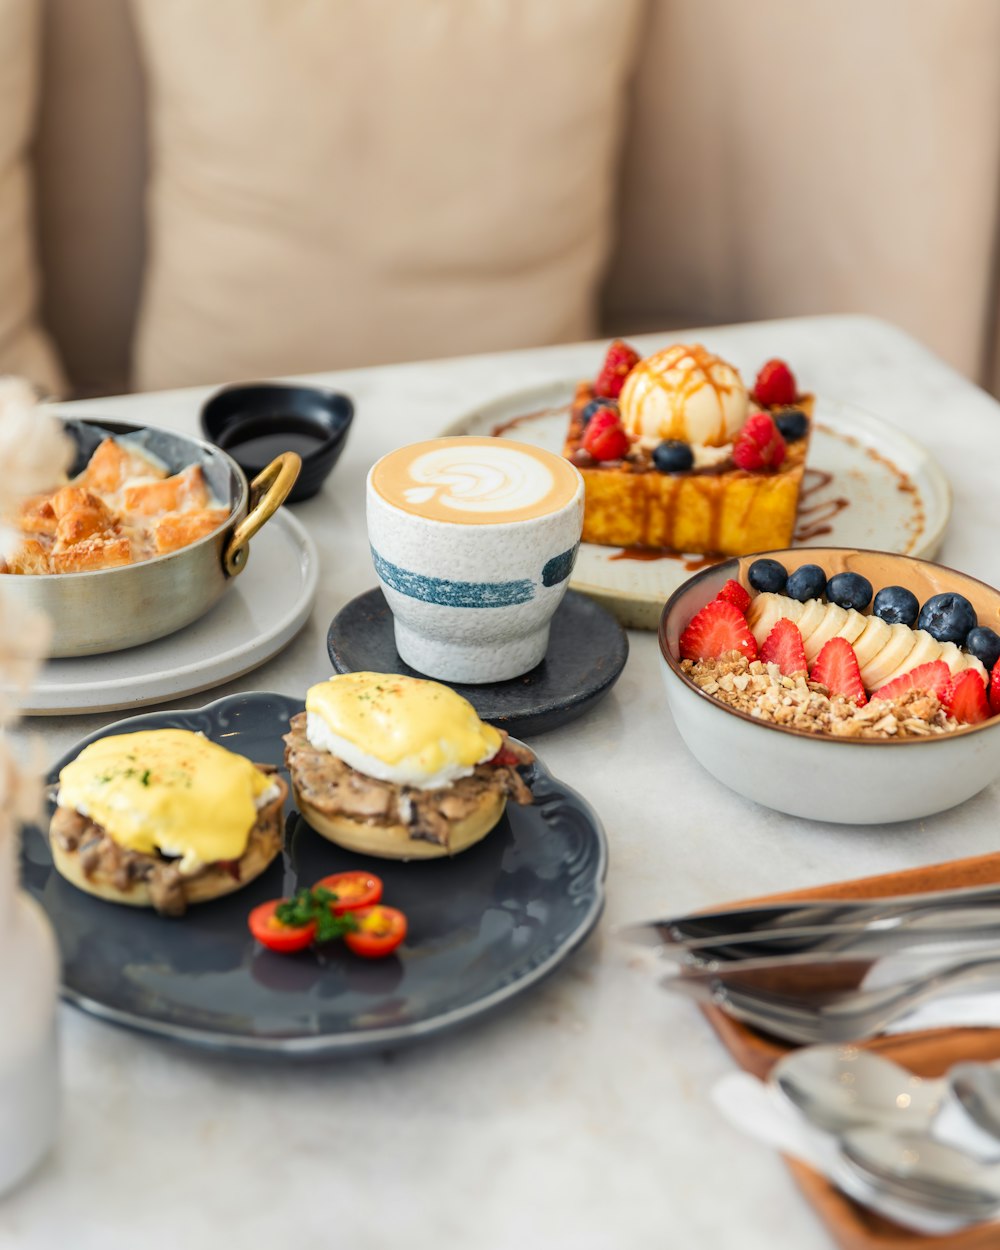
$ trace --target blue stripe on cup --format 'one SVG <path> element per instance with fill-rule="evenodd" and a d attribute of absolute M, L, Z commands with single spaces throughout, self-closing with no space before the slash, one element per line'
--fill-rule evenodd
<path fill-rule="evenodd" d="M 571 548 L 547 561 L 542 570 L 542 584 L 546 587 L 557 585 L 569 577 L 574 567 L 579 548 L 579 542 Z"/>
<path fill-rule="evenodd" d="M 533 583 L 526 579 L 503 582 L 465 582 L 427 576 L 406 570 L 385 559 L 372 547 L 371 552 L 377 576 L 387 585 L 398 592 L 412 598 L 437 605 L 465 608 L 494 608 L 511 606 L 531 602 L 535 593 Z"/>

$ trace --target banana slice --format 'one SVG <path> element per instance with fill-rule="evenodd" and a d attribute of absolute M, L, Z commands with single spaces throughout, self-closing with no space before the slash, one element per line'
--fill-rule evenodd
<path fill-rule="evenodd" d="M 884 685 L 909 672 L 920 665 L 942 658 L 942 645 L 924 630 L 913 631 L 915 640 L 913 648 L 902 663 L 885 677 L 881 684 Z"/>
<path fill-rule="evenodd" d="M 825 604 L 823 610 L 822 618 L 814 629 L 806 636 L 802 626 L 807 613 L 804 613 L 798 626 L 803 633 L 804 644 L 807 660 L 811 662 L 830 638 L 840 635 L 848 619 L 847 611 L 835 604 Z"/>
<path fill-rule="evenodd" d="M 855 609 L 847 609 L 846 618 L 841 628 L 838 632 L 838 636 L 844 637 L 853 647 L 858 640 L 868 624 L 869 618 Z"/>
<path fill-rule="evenodd" d="M 786 618 L 797 622 L 803 611 L 803 604 L 789 597 L 769 592 L 759 594 L 753 601 L 747 615 L 749 626 L 758 646 L 762 646 L 766 638 L 779 619 Z"/>
<path fill-rule="evenodd" d="M 984 666 L 979 659 L 970 653 L 960 650 L 956 644 L 949 642 L 938 644 L 940 651 L 940 658 L 946 662 L 953 676 L 969 668 L 975 669 L 984 680 L 988 682 L 988 675 Z"/>
<path fill-rule="evenodd" d="M 894 624 L 889 627 L 889 637 L 885 645 L 861 670 L 862 680 L 867 690 L 876 690 L 883 685 L 888 674 L 903 668 L 916 643 L 916 632 L 906 625 Z"/>
<path fill-rule="evenodd" d="M 810 599 L 803 604 L 803 610 L 796 623 L 806 648 L 808 657 L 809 652 L 808 643 L 817 629 L 821 628 L 827 617 L 831 606 L 818 599 Z"/>
<path fill-rule="evenodd" d="M 863 674 L 866 665 L 870 664 L 889 641 L 891 626 L 879 617 L 872 616 L 865 618 L 865 625 L 862 632 L 853 643 L 858 662 Z"/>
<path fill-rule="evenodd" d="M 966 667 L 971 668 L 978 672 L 988 687 L 990 682 L 990 674 L 987 670 L 982 662 L 975 656 L 966 652 L 962 653 L 966 661 Z"/>

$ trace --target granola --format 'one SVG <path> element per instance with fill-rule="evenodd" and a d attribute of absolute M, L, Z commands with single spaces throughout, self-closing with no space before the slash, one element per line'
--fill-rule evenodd
<path fill-rule="evenodd" d="M 682 660 L 681 669 L 700 689 L 735 709 L 764 722 L 819 734 L 826 734 L 842 738 L 903 739 L 947 733 L 960 727 L 958 721 L 947 714 L 934 693 L 914 689 L 892 699 L 873 699 L 862 707 L 841 696 L 831 697 L 828 688 L 802 674 L 783 676 L 777 664 L 752 660 L 735 652 L 718 659 Z"/>

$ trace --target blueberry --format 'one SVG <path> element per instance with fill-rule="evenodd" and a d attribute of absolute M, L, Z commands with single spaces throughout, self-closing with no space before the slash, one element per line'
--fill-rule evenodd
<path fill-rule="evenodd" d="M 813 564 L 805 564 L 792 572 L 788 577 L 786 591 L 788 596 L 801 602 L 820 597 L 824 594 L 827 581 L 826 573 L 820 566 Z"/>
<path fill-rule="evenodd" d="M 871 613 L 889 624 L 902 624 L 912 628 L 916 622 L 919 610 L 919 603 L 915 595 L 905 587 L 894 585 L 881 589 L 875 597 Z"/>
<path fill-rule="evenodd" d="M 785 590 L 787 579 L 787 571 L 780 562 L 767 558 L 755 560 L 749 567 L 748 577 L 751 587 L 762 592 L 781 593 Z"/>
<path fill-rule="evenodd" d="M 652 452 L 653 463 L 660 472 L 669 473 L 688 471 L 693 467 L 694 459 L 692 449 L 688 443 L 677 440 L 666 440 L 659 443 Z"/>
<path fill-rule="evenodd" d="M 837 573 L 827 581 L 826 594 L 829 601 L 845 609 L 853 609 L 860 612 L 864 610 L 872 600 L 873 585 L 865 578 L 859 574 L 851 572 Z"/>
<path fill-rule="evenodd" d="M 976 626 L 967 635 L 965 641 L 965 649 L 982 662 L 987 671 L 991 671 L 1000 657 L 1000 636 L 992 628 Z"/>
<path fill-rule="evenodd" d="M 590 401 L 583 409 L 581 415 L 582 424 L 586 426 L 595 415 L 601 410 L 608 409 L 617 414 L 618 408 L 617 401 L 608 399 Z"/>
<path fill-rule="evenodd" d="M 932 596 L 921 608 L 918 619 L 918 628 L 925 630 L 940 642 L 962 643 L 971 630 L 977 626 L 977 618 L 971 603 L 963 596 L 956 593 L 947 592 Z"/>
<path fill-rule="evenodd" d="M 796 409 L 785 409 L 774 416 L 776 426 L 784 439 L 788 442 L 798 441 L 804 437 L 808 428 L 808 419 L 803 411 Z"/>

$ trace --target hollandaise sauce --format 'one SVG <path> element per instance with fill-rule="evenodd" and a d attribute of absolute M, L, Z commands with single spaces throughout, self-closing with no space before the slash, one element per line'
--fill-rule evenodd
<path fill-rule="evenodd" d="M 120 846 L 144 853 L 161 852 L 193 862 L 208 863 L 239 858 L 246 848 L 249 833 L 256 819 L 259 799 L 272 783 L 250 761 L 227 750 L 196 733 L 178 729 L 162 729 L 101 738 L 88 746 L 60 772 L 58 804 L 77 810 L 102 827 Z"/>
<path fill-rule="evenodd" d="M 476 765 L 495 756 L 502 743 L 500 732 L 481 721 L 472 705 L 450 688 L 439 683 L 398 675 L 361 672 L 334 677 L 310 688 L 306 695 L 307 735 L 312 745 L 335 755 L 357 770 L 378 779 L 425 789 L 439 788 L 472 773 Z"/>

